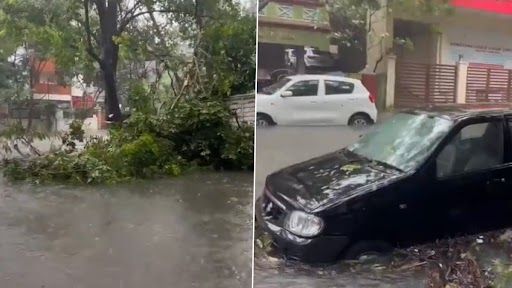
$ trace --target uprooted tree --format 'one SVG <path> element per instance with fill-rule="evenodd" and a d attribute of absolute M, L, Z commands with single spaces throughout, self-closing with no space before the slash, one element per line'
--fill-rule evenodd
<path fill-rule="evenodd" d="M 114 121 L 124 120 L 122 124 L 112 126 L 109 140 L 92 139 L 82 151 L 75 149 L 72 142 L 83 137 L 80 132 L 65 136 L 64 142 L 71 145 L 66 149 L 28 161 L 8 163 L 7 175 L 38 180 L 59 180 L 85 182 L 101 182 L 166 173 L 177 174 L 181 167 L 193 165 L 240 169 L 252 169 L 252 129 L 247 126 L 233 126 L 232 116 L 225 102 L 231 94 L 250 92 L 254 88 L 255 58 L 255 17 L 233 1 L 146 1 L 12 0 L 0 3 L 0 43 L 10 43 L 3 52 L 6 57 L 18 47 L 27 45 L 43 59 L 55 59 L 64 82 L 78 75 L 86 82 L 91 82 L 105 89 L 107 112 Z M 121 116 L 120 101 L 131 115 L 127 120 Z"/>
<path fill-rule="evenodd" d="M 84 75 L 94 76 L 98 69 L 101 73 L 101 84 L 105 91 L 106 111 L 111 121 L 118 122 L 123 120 L 118 90 L 118 69 L 123 56 L 123 49 L 131 43 L 137 43 L 139 47 L 131 47 L 134 51 L 124 52 L 125 56 L 129 54 L 161 61 L 169 67 L 173 59 L 163 59 L 169 56 L 170 46 L 176 53 L 177 43 L 181 40 L 186 45 L 192 43 L 196 47 L 202 47 L 200 33 L 211 24 L 219 23 L 236 4 L 229 2 L 221 4 L 216 0 L 176 1 L 153 0 L 53 0 L 49 1 L 33 0 L 11 0 L 0 3 L 0 23 L 3 28 L 0 32 L 0 38 L 9 38 L 20 46 L 24 43 L 33 44 L 44 44 L 48 49 L 46 55 L 54 57 L 61 68 L 68 68 Z M 168 30 L 175 32 L 177 26 L 183 32 L 180 38 L 170 34 Z M 196 56 L 205 58 L 197 51 Z M 140 34 L 141 30 L 148 34 Z M 35 47 L 39 52 L 41 47 Z"/>

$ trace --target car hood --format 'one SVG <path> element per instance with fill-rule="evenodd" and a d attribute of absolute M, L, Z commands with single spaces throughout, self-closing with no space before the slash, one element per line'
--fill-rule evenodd
<path fill-rule="evenodd" d="M 308 212 L 316 212 L 340 203 L 362 193 L 375 190 L 379 187 L 404 175 L 400 170 L 385 164 L 371 161 L 348 150 L 344 149 L 285 168 L 268 176 L 266 184 L 271 193 L 287 201 L 291 204 Z"/>

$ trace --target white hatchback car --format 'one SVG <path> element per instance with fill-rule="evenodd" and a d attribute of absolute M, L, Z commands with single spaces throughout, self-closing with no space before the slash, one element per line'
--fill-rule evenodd
<path fill-rule="evenodd" d="M 377 121 L 377 111 L 374 98 L 359 80 L 345 77 L 325 75 L 297 75 L 286 77 L 262 90 L 257 96 L 257 126 L 282 125 L 349 125 L 358 127 L 370 125 Z"/>

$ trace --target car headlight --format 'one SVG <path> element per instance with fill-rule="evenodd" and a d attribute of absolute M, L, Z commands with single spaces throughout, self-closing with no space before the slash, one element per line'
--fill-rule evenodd
<path fill-rule="evenodd" d="M 317 216 L 313 215 L 300 211 L 293 211 L 289 214 L 288 214 L 285 220 L 285 229 L 294 234 L 305 237 L 310 237 L 318 235 L 322 231 L 324 224 L 323 220 Z"/>

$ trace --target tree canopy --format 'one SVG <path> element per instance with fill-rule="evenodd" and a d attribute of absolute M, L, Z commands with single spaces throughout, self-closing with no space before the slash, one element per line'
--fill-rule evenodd
<path fill-rule="evenodd" d="M 238 3 L 229 1 L 209 0 L 187 1 L 183 0 L 6 0 L 0 3 L 0 43 L 4 43 L 0 48 L 1 64 L 0 69 L 6 69 L 6 59 L 20 47 L 24 47 L 38 58 L 50 58 L 55 59 L 61 71 L 69 78 L 79 74 L 88 82 L 93 82 L 104 89 L 107 112 L 112 121 L 120 121 L 122 117 L 119 90 L 120 69 L 124 71 L 136 64 L 140 67 L 144 62 L 153 61 L 178 84 L 182 84 L 185 79 L 181 79 L 191 58 L 196 59 L 197 68 L 210 82 L 202 80 L 215 86 L 210 91 L 220 97 L 252 88 L 255 68 L 254 54 L 255 48 L 255 17 L 243 10 Z M 0 86 L 9 83 L 0 76 Z"/>

